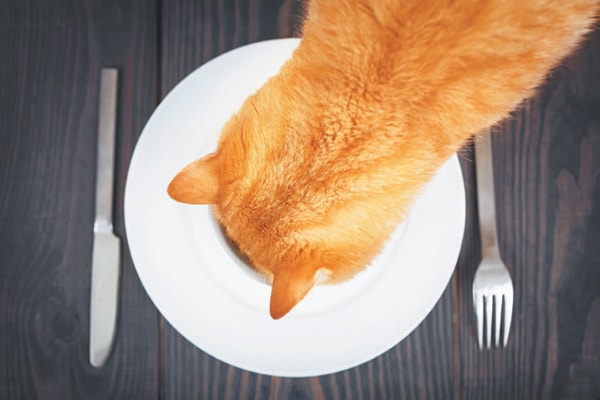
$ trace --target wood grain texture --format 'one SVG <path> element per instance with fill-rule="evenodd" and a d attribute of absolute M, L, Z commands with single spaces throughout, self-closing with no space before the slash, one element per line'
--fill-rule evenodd
<path fill-rule="evenodd" d="M 107 366 L 97 370 L 88 365 L 89 300 L 95 173 L 99 71 L 104 65 L 120 68 L 120 80 L 116 163 L 115 224 L 117 234 L 124 238 L 122 198 L 126 172 L 135 139 L 155 106 L 157 98 L 156 63 L 156 7 L 154 2 L 34 1 L 4 1 L 0 5 L 0 153 L 0 398 L 5 399 L 137 399 L 157 398 L 158 392 L 158 328 L 157 315 L 144 293 L 135 274 L 123 240 L 123 269 L 116 346 Z"/>
<path fill-rule="evenodd" d="M 507 350 L 476 351 L 474 333 L 467 328 L 473 325 L 470 292 L 462 291 L 461 309 L 465 309 L 462 336 L 462 373 L 466 399 L 600 399 L 600 251 L 598 239 L 600 234 L 600 72 L 600 32 L 596 31 L 580 50 L 553 72 L 537 97 L 529 101 L 509 120 L 496 129 L 493 138 L 500 246 L 506 263 L 511 271 L 515 285 L 515 304 L 513 324 Z M 460 272 L 461 287 L 469 288 L 476 264 Z"/>
<path fill-rule="evenodd" d="M 183 338 L 166 321 L 163 330 L 164 384 L 163 399 L 223 398 L 228 399 L 288 399 L 374 399 L 397 398 L 425 399 L 432 398 L 451 398 L 455 392 L 453 336 L 452 287 L 444 293 L 443 298 L 423 324 L 401 343 L 377 359 L 348 371 L 319 377 L 297 379 L 266 376 L 241 370 L 218 361 L 195 347 Z M 161 24 L 162 31 L 161 50 L 162 57 L 161 72 L 162 92 L 163 96 L 184 77 L 205 62 L 226 51 L 250 42 L 291 36 L 298 31 L 302 17 L 302 4 L 296 1 L 213 1 L 191 2 L 181 1 L 163 2 Z"/>

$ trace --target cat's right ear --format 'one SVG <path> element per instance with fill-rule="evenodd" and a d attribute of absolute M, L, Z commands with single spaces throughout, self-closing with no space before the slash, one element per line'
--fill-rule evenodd
<path fill-rule="evenodd" d="M 197 160 L 184 167 L 171 181 L 167 189 L 169 196 L 175 200 L 183 203 L 192 204 L 214 204 L 219 190 L 219 178 L 217 156 L 213 153 Z"/>
<path fill-rule="evenodd" d="M 284 316 L 302 300 L 315 285 L 326 281 L 331 274 L 331 270 L 324 268 L 320 268 L 316 270 L 307 266 L 299 266 L 295 268 L 284 268 L 274 273 L 270 299 L 270 314 L 273 319 L 279 319 Z"/>

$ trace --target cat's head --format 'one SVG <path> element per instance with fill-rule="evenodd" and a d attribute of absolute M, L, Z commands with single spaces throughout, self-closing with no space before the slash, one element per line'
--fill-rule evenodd
<path fill-rule="evenodd" d="M 272 284 L 270 304 L 270 313 L 273 319 L 279 319 L 288 313 L 315 285 L 327 281 L 332 271 L 316 264 L 302 251 L 310 251 L 300 246 L 295 246 L 290 243 L 291 235 L 279 236 L 278 225 L 267 214 L 272 213 L 266 205 L 251 199 L 232 199 L 231 196 L 241 196 L 245 195 L 237 188 L 229 189 L 224 177 L 228 174 L 222 168 L 221 159 L 225 153 L 219 152 L 204 157 L 189 164 L 173 179 L 168 188 L 169 195 L 175 200 L 190 204 L 207 204 L 212 206 L 226 233 L 249 260 L 252 267 L 262 274 Z M 268 203 L 268 198 L 260 201 Z"/>

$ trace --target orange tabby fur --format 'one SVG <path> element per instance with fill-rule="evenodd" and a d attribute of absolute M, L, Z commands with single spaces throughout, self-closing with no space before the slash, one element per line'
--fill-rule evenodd
<path fill-rule="evenodd" d="M 309 3 L 301 44 L 278 74 L 245 102 L 224 128 L 216 152 L 190 164 L 173 179 L 167 191 L 176 200 L 187 203 L 214 205 L 214 213 L 229 235 L 252 262 L 255 268 L 272 280 L 270 312 L 275 320 L 287 314 L 317 283 L 345 281 L 364 268 L 380 251 L 385 241 L 405 215 L 414 197 L 440 166 L 474 134 L 505 117 L 540 84 L 549 70 L 573 49 L 594 20 L 599 2 L 595 0 L 343 0 L 314 0 Z"/>

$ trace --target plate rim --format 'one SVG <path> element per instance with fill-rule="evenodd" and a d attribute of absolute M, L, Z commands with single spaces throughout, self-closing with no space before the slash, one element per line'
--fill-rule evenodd
<path fill-rule="evenodd" d="M 236 360 L 208 350 L 191 337 L 190 332 L 183 331 L 178 328 L 179 322 L 171 319 L 177 319 L 165 304 L 159 304 L 156 299 L 161 297 L 155 293 L 155 288 L 150 284 L 140 261 L 139 250 L 133 248 L 131 244 L 136 242 L 130 239 L 130 233 L 135 231 L 131 224 L 132 206 L 132 182 L 131 178 L 135 178 L 135 172 L 138 167 L 140 154 L 149 136 L 146 132 L 152 125 L 164 106 L 177 96 L 179 90 L 186 85 L 190 77 L 200 73 L 208 65 L 217 62 L 237 51 L 266 46 L 268 48 L 276 43 L 286 45 L 285 43 L 298 45 L 299 39 L 293 38 L 286 38 L 257 42 L 231 50 L 213 59 L 196 69 L 179 82 L 165 97 L 149 118 L 139 138 L 132 155 L 127 176 L 124 199 L 124 214 L 126 235 L 130 253 L 135 269 L 146 292 L 154 305 L 165 319 L 176 331 L 197 348 L 215 358 L 234 366 L 254 372 L 276 376 L 297 377 L 316 376 L 338 372 L 351 368 L 369 361 L 381 355 L 411 334 L 414 329 L 426 319 L 445 291 L 456 265 L 464 235 L 466 210 L 464 180 L 457 156 L 453 155 L 448 162 L 454 165 L 454 171 L 458 176 L 457 194 L 460 198 L 459 202 L 458 219 L 462 220 L 458 229 L 459 233 L 452 260 L 452 266 L 444 269 L 447 276 L 444 280 L 443 288 L 427 306 L 427 310 L 422 317 L 418 319 L 408 331 L 397 340 L 392 340 L 384 345 L 385 349 L 377 352 L 368 357 L 358 357 L 360 362 L 352 361 L 339 365 L 335 368 L 327 367 L 321 369 L 318 365 L 308 370 L 296 370 L 292 369 L 285 371 L 249 365 L 242 365 Z"/>

